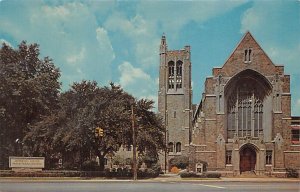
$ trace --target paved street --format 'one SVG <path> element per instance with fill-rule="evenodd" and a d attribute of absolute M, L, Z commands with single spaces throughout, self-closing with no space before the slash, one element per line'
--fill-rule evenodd
<path fill-rule="evenodd" d="M 184 192 L 182 191 L 190 192 L 194 192 L 205 191 L 203 192 L 225 191 L 240 192 L 238 191 L 249 192 L 267 191 L 278 192 L 300 192 L 300 187 L 299 182 L 252 182 L 216 181 L 182 181 L 178 182 L 170 181 L 139 181 L 135 182 L 131 181 L 33 181 L 25 180 L 23 181 L 0 181 L 0 192 L 72 192 L 116 192 L 120 191 L 125 192 Z"/>

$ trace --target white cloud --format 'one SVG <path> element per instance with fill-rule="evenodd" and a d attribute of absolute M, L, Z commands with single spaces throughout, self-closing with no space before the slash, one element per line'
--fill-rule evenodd
<path fill-rule="evenodd" d="M 0 33 L 9 34 L 15 43 L 26 39 L 30 43 L 39 43 L 42 56 L 49 56 L 54 59 L 54 63 L 63 71 L 61 79 L 65 88 L 74 81 L 80 81 L 83 79 L 96 80 L 100 83 L 107 83 L 111 78 L 110 64 L 116 58 L 108 35 L 104 28 L 100 27 L 97 19 L 89 4 L 77 2 L 56 2 L 47 4 L 42 1 L 27 1 L 18 2 L 18 6 L 13 5 L 13 2 L 2 2 L 7 4 L 6 9 L 0 8 Z"/>
<path fill-rule="evenodd" d="M 160 25 L 158 29 L 171 35 L 176 35 L 182 28 L 186 24 L 191 21 L 202 22 L 231 10 L 236 7 L 246 2 L 241 1 L 175 1 L 171 3 L 169 1 L 157 2 L 143 1 L 138 5 L 137 12 L 140 13 L 145 19 L 159 23 L 165 24 L 161 26 Z"/>
<path fill-rule="evenodd" d="M 146 77 L 148 71 L 158 71 L 159 55 L 158 53 L 159 49 L 160 37 L 165 31 L 171 39 L 177 36 L 178 33 L 183 29 L 184 25 L 192 21 L 203 22 L 211 18 L 224 13 L 242 4 L 243 2 L 234 1 L 230 2 L 183 2 L 153 2 L 141 1 L 143 2 L 138 2 L 135 8 L 136 12 L 129 16 L 123 12 L 116 10 L 105 20 L 104 27 L 110 32 L 120 33 L 128 38 L 128 46 L 125 48 L 127 53 L 134 55 L 134 60 L 130 60 L 130 62 L 140 66 L 140 68 L 135 68 L 129 63 L 124 63 L 118 67 L 121 74 L 120 79 L 120 84 L 138 96 L 148 97 L 157 102 L 157 98 L 156 94 L 158 85 L 157 80 L 157 75 L 154 79 L 148 78 L 144 79 L 141 77 Z M 142 76 L 137 76 L 134 72 L 140 70 L 138 74 Z"/>
<path fill-rule="evenodd" d="M 157 95 L 155 95 L 157 89 L 156 80 L 157 79 L 152 79 L 150 75 L 146 73 L 140 68 L 136 68 L 130 63 L 126 61 L 119 65 L 118 70 L 120 71 L 121 75 L 119 80 L 119 84 L 127 91 L 140 99 L 143 98 L 154 100 L 156 103 L 157 101 Z"/>
<path fill-rule="evenodd" d="M 150 76 L 144 72 L 141 68 L 135 68 L 128 62 L 123 62 L 118 68 L 121 74 L 120 78 L 120 82 L 121 86 L 126 87 L 135 83 L 143 81 L 148 81 L 150 80 Z"/>
<path fill-rule="evenodd" d="M 104 28 L 98 27 L 96 30 L 96 38 L 99 44 L 100 52 L 101 53 L 106 53 L 107 59 L 111 62 L 115 57 L 114 51 L 109 38 L 107 32 Z M 108 54 L 110 55 L 107 55 Z"/>
<path fill-rule="evenodd" d="M 78 53 L 80 54 L 76 53 L 75 53 L 72 55 L 67 56 L 67 58 L 66 59 L 69 64 L 79 63 L 80 62 L 85 58 L 86 54 L 86 49 L 83 47 L 82 47 L 80 52 Z"/>
<path fill-rule="evenodd" d="M 299 55 L 300 51 L 300 44 L 296 45 L 292 45 L 289 47 L 283 47 L 279 46 L 273 47 L 265 46 L 267 47 L 266 51 L 275 64 L 283 64 L 285 67 L 286 71 L 290 72 L 288 73 L 293 73 L 298 72 L 298 73 L 300 76 L 299 63 L 298 64 L 300 57 Z"/>
<path fill-rule="evenodd" d="M 153 22 L 145 20 L 141 15 L 137 13 L 134 17 L 128 18 L 123 14 L 119 12 L 116 12 L 110 15 L 104 24 L 105 28 L 111 31 L 115 32 L 119 32 L 123 34 L 130 39 L 131 42 L 133 42 L 133 47 L 128 47 L 128 49 L 131 49 L 132 54 L 134 54 L 136 62 L 143 66 L 147 68 L 155 66 L 157 63 L 157 51 L 160 39 L 156 34 L 156 28 Z"/>
<path fill-rule="evenodd" d="M 122 12 L 115 11 L 114 13 L 109 16 L 104 25 L 107 30 L 116 32 L 120 32 L 127 36 L 133 44 L 132 52 L 135 56 L 135 62 L 140 64 L 145 68 L 152 68 L 157 66 L 158 60 L 158 48 L 160 41 L 160 35 L 164 32 L 168 33 L 168 37 L 175 37 L 189 21 L 203 22 L 213 17 L 224 13 L 244 3 L 245 2 L 235 1 L 225 2 L 221 1 L 209 2 L 204 1 L 198 2 L 197 1 L 193 2 L 190 1 L 186 2 L 156 2 L 142 1 L 137 3 L 136 7 L 136 11 L 133 16 L 129 17 Z"/>
<path fill-rule="evenodd" d="M 254 1 L 251 7 L 246 11 L 244 13 L 241 19 L 241 27 L 240 31 L 243 33 L 249 30 L 255 37 L 271 59 L 276 64 L 284 65 L 285 69 L 285 74 L 291 75 L 292 113 L 294 115 L 299 115 L 300 113 L 299 99 L 299 91 L 298 91 L 300 76 L 299 64 L 300 56 L 300 42 L 299 35 L 300 31 L 299 22 L 299 9 L 297 9 L 298 3 L 291 1 Z"/>
<path fill-rule="evenodd" d="M 266 15 L 266 13 L 261 11 L 259 7 L 258 10 L 252 7 L 253 8 L 248 9 L 244 14 L 241 21 L 241 33 L 244 33 L 250 29 L 253 31 L 256 30 L 261 27 L 261 25 L 263 22 L 263 17 L 267 16 Z"/>

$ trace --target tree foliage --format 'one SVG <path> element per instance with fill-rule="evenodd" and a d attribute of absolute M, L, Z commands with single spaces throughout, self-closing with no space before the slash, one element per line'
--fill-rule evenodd
<path fill-rule="evenodd" d="M 83 81 L 80 83 L 74 83 L 71 87 L 71 89 L 60 95 L 60 109 L 51 115 L 46 117 L 34 126 L 27 140 L 30 141 L 35 141 L 35 150 L 39 151 L 50 158 L 54 154 L 58 152 L 63 155 L 64 161 L 79 167 L 85 161 L 90 160 L 91 156 L 98 156 L 100 161 L 100 170 L 104 170 L 104 157 L 109 154 L 115 154 L 119 149 L 121 145 L 127 146 L 132 144 L 131 104 L 135 106 L 135 119 L 138 119 L 137 135 L 138 151 L 142 154 L 148 153 L 156 157 L 159 149 L 162 149 L 163 145 L 162 125 L 160 119 L 151 110 L 154 102 L 146 100 L 135 101 L 133 97 L 112 83 L 109 87 L 99 87 L 96 82 Z M 100 126 L 104 131 L 104 135 L 100 138 L 95 136 L 95 128 Z"/>
<path fill-rule="evenodd" d="M 156 114 L 152 111 L 154 103 L 152 100 L 140 99 L 142 100 L 137 101 L 137 107 L 136 114 L 138 122 L 137 123 L 137 148 L 140 154 L 140 155 L 157 160 L 158 158 L 158 151 L 163 150 L 164 148 L 164 129 L 161 118 Z"/>
<path fill-rule="evenodd" d="M 22 151 L 23 138 L 27 133 L 30 126 L 40 121 L 43 116 L 48 115 L 58 107 L 58 96 L 60 89 L 60 84 L 58 80 L 60 76 L 59 69 L 55 67 L 51 59 L 47 57 L 40 59 L 39 56 L 39 46 L 35 44 L 26 45 L 28 44 L 23 40 L 16 50 L 7 45 L 3 44 L 0 50 L 0 129 L 1 131 L 0 136 L 1 152 L 0 156 L 2 165 L 7 165 L 7 159 L 9 155 L 21 155 L 26 152 Z"/>
<path fill-rule="evenodd" d="M 1 162 L 6 158 L 6 166 L 9 155 L 46 156 L 46 168 L 52 167 L 59 158 L 63 158 L 63 162 L 74 167 L 80 167 L 84 162 L 89 160 L 93 157 L 98 156 L 103 170 L 104 157 L 109 154 L 115 154 L 119 149 L 121 145 L 127 146 L 132 145 L 132 119 L 136 126 L 137 143 L 139 155 L 149 157 L 155 161 L 158 157 L 158 151 L 164 148 L 163 128 L 161 119 L 152 111 L 154 102 L 146 99 L 138 100 L 113 83 L 109 86 L 99 87 L 95 81 L 85 81 L 74 83 L 68 91 L 60 93 L 59 71 L 48 57 L 39 59 L 39 47 L 36 43 L 28 45 L 23 41 L 16 50 L 4 44 L 0 50 L 0 126 Z M 100 138 L 95 136 L 95 127 L 101 127 L 104 131 L 104 135 Z M 131 105 L 134 110 L 134 119 L 131 115 Z"/>

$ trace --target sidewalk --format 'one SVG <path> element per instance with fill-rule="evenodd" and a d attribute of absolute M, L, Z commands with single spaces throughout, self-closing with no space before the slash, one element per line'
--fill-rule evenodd
<path fill-rule="evenodd" d="M 300 178 L 283 178 L 263 177 L 253 177 L 249 178 L 233 177 L 221 177 L 220 179 L 214 178 L 181 178 L 179 175 L 175 174 L 168 174 L 164 175 L 160 175 L 159 177 L 151 179 L 154 181 L 169 182 L 187 182 L 191 181 L 206 182 L 214 181 L 227 182 L 299 182 L 300 184 Z"/>
<path fill-rule="evenodd" d="M 117 179 L 95 178 L 91 178 L 69 177 L 0 177 L 0 182 L 260 182 L 258 183 L 265 182 L 296 182 L 300 183 L 300 179 L 298 178 L 259 178 L 261 177 L 253 178 L 249 178 L 227 177 L 221 177 L 220 179 L 214 178 L 182 178 L 178 175 L 174 174 L 166 174 L 164 175 L 160 175 L 160 176 L 156 178 L 146 179 L 140 179 L 136 181 L 134 181 L 131 179 Z"/>

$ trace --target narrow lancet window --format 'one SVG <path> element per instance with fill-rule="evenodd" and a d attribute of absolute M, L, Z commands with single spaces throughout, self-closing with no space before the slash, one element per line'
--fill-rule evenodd
<path fill-rule="evenodd" d="M 181 62 L 180 60 L 176 62 L 176 89 L 181 89 L 182 87 L 182 60 Z"/>
<path fill-rule="evenodd" d="M 252 49 L 250 48 L 248 48 L 244 50 L 244 62 L 246 63 L 250 63 L 252 60 Z"/>
<path fill-rule="evenodd" d="M 168 88 L 170 89 L 174 89 L 174 83 L 175 79 L 174 74 L 175 76 L 174 72 L 175 74 L 175 66 L 173 61 L 170 61 L 168 64 Z"/>

